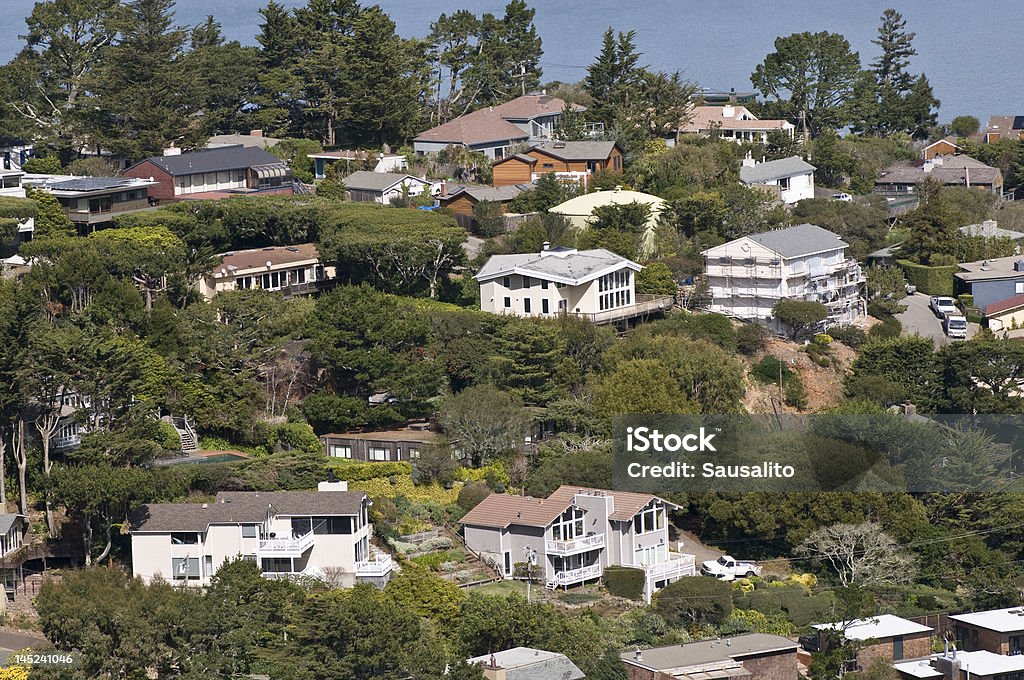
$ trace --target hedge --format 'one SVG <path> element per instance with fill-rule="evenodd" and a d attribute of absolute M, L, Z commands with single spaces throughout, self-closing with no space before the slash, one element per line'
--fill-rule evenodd
<path fill-rule="evenodd" d="M 604 569 L 604 580 L 608 591 L 613 595 L 633 600 L 637 600 L 642 597 L 645 580 L 645 574 L 643 570 L 634 568 L 613 566 Z"/>
<path fill-rule="evenodd" d="M 953 296 L 953 277 L 959 270 L 959 266 L 953 265 L 932 267 L 915 263 L 908 260 L 898 260 L 897 264 L 904 272 L 909 284 L 913 285 L 920 292 L 930 295 Z"/>
<path fill-rule="evenodd" d="M 331 458 L 327 464 L 327 468 L 333 471 L 339 479 L 351 481 L 364 481 L 379 478 L 407 475 L 412 475 L 412 465 L 408 462 L 357 462 Z"/>

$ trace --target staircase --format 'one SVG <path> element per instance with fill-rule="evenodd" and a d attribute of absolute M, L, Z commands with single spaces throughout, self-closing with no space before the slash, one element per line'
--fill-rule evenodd
<path fill-rule="evenodd" d="M 163 416 L 162 420 L 172 425 L 178 434 L 180 441 L 182 453 L 186 455 L 197 453 L 199 449 L 197 433 L 187 417 Z"/>

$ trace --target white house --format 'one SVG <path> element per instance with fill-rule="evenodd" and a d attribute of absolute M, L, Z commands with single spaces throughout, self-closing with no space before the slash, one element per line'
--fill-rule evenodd
<path fill-rule="evenodd" d="M 176 585 L 206 586 L 223 562 L 239 557 L 256 562 L 266 578 L 284 578 L 304 575 L 330 579 L 344 585 L 352 585 L 360 578 L 376 579 L 387 578 L 393 566 L 389 556 L 372 557 L 370 542 L 372 528 L 368 520 L 369 497 L 363 492 L 349 492 L 344 482 L 321 482 L 319 491 L 220 492 L 211 503 L 144 504 L 133 520 L 131 534 L 133 574 L 148 582 L 160 577 Z"/>
<path fill-rule="evenodd" d="M 314 161 L 314 175 L 316 179 L 326 179 L 327 167 L 340 162 L 344 163 L 346 170 L 350 170 L 352 163 L 364 163 L 372 168 L 372 172 L 381 173 L 393 173 L 407 170 L 408 164 L 405 156 L 400 154 L 353 150 L 337 150 L 308 154 L 308 158 Z"/>
<path fill-rule="evenodd" d="M 635 292 L 635 273 L 641 270 L 642 266 L 605 249 L 579 250 L 561 247 L 551 248 L 546 244 L 540 253 L 491 256 L 475 277 L 481 285 L 481 310 L 498 314 L 510 314 L 525 317 L 552 317 L 562 315 L 574 315 L 599 323 L 614 323 L 670 309 L 673 301 L 670 296 L 637 296 Z"/>
<path fill-rule="evenodd" d="M 816 168 L 798 156 L 793 156 L 787 158 L 759 163 L 750 158 L 744 159 L 740 172 L 741 182 L 746 185 L 764 188 L 776 195 L 784 205 L 792 205 L 803 199 L 814 198 L 814 183 L 813 174 Z"/>
<path fill-rule="evenodd" d="M 28 518 L 24 515 L 2 513 L 0 517 L 0 558 L 2 562 L 0 566 L 0 581 L 8 598 L 13 599 L 18 583 L 23 577 L 22 559 L 15 558 L 15 554 L 23 545 L 29 530 Z"/>
<path fill-rule="evenodd" d="M 427 180 L 407 174 L 395 173 L 383 173 L 368 171 L 356 171 L 342 180 L 348 192 L 350 200 L 361 202 L 374 202 L 386 205 L 390 205 L 393 200 L 423 195 L 424 191 L 435 194 L 435 185 Z M 436 192 L 441 191 L 438 184 Z"/>
<path fill-rule="evenodd" d="M 220 262 L 195 284 L 206 300 L 211 300 L 217 293 L 232 290 L 258 289 L 283 292 L 286 296 L 310 295 L 320 292 L 331 285 L 335 277 L 335 268 L 322 263 L 317 247 L 313 244 L 299 244 L 294 246 L 272 247 L 229 252 L 220 256 Z"/>
<path fill-rule="evenodd" d="M 687 120 L 678 130 L 683 134 L 696 134 L 707 136 L 714 134 L 722 138 L 741 143 L 745 142 L 766 143 L 769 132 L 780 130 L 792 137 L 796 126 L 786 120 L 774 119 L 760 120 L 743 105 L 727 104 L 723 106 L 694 106 L 689 110 Z"/>
<path fill-rule="evenodd" d="M 711 298 L 710 311 L 748 320 L 770 321 L 773 307 L 780 299 L 797 299 L 823 302 L 829 310 L 828 323 L 850 323 L 866 313 L 862 288 L 865 280 L 859 264 L 847 254 L 848 245 L 835 234 L 816 225 L 802 224 L 796 226 L 743 237 L 703 251 L 707 281 Z"/>
<path fill-rule="evenodd" d="M 25 189 L 22 185 L 22 179 L 26 174 L 20 170 L 12 169 L 0 169 L 0 196 L 19 198 L 26 198 L 26 193 Z M 34 230 L 34 218 L 27 218 L 19 221 L 17 228 L 17 234 L 20 240 L 29 240 Z"/>

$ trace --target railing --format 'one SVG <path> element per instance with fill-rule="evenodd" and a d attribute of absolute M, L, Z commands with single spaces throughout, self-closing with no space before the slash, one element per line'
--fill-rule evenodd
<path fill-rule="evenodd" d="M 297 538 L 273 538 L 261 540 L 259 544 L 258 552 L 264 555 L 271 556 L 287 556 L 292 555 L 299 556 L 313 544 L 314 540 L 314 535 L 312 531 L 306 534 Z"/>
<path fill-rule="evenodd" d="M 321 292 L 333 285 L 336 281 L 329 279 L 310 281 L 299 283 L 288 284 L 277 289 L 268 289 L 271 290 L 276 290 L 280 292 L 286 297 L 308 295 Z"/>
<path fill-rule="evenodd" d="M 390 555 L 379 555 L 371 560 L 357 563 L 356 568 L 356 573 L 357 577 L 378 577 L 387 575 L 393 568 L 393 562 Z"/>
<path fill-rule="evenodd" d="M 589 550 L 603 548 L 605 545 L 605 536 L 602 534 L 595 534 L 595 535 L 583 537 L 571 540 L 546 540 L 545 547 L 548 553 L 565 555 Z"/>
<path fill-rule="evenodd" d="M 610 323 L 642 316 L 648 314 L 670 310 L 674 304 L 674 298 L 670 296 L 648 295 L 636 295 L 636 303 L 596 313 L 567 312 L 567 315 L 586 319 L 596 324 Z"/>
<path fill-rule="evenodd" d="M 591 565 L 575 569 L 555 572 L 554 579 L 554 583 L 560 586 L 573 584 L 600 577 L 602 573 L 602 569 L 600 565 Z"/>
<path fill-rule="evenodd" d="M 76 434 L 77 435 L 63 436 L 57 436 L 52 439 L 52 445 L 55 451 L 59 451 L 79 446 L 81 443 L 81 436 Z"/>
<path fill-rule="evenodd" d="M 668 553 L 669 558 L 667 561 L 646 566 L 645 570 L 649 579 L 653 581 L 696 575 L 695 558 L 692 554 Z"/>

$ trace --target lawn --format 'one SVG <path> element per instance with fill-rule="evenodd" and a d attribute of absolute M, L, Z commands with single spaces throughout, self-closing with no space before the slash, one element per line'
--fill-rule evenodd
<path fill-rule="evenodd" d="M 472 590 L 491 595 L 502 595 L 517 594 L 526 597 L 526 584 L 524 581 L 512 580 L 504 580 L 480 586 L 474 586 Z M 538 582 L 533 584 L 532 588 L 535 594 L 539 590 L 543 591 L 543 585 Z"/>

